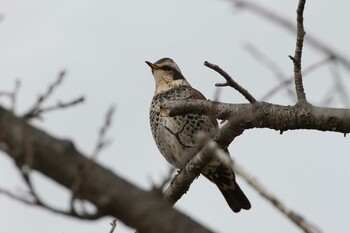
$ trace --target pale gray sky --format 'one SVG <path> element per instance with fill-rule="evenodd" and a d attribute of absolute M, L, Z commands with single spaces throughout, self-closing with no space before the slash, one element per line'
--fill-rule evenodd
<path fill-rule="evenodd" d="M 68 75 L 48 104 L 60 100 L 70 100 L 80 95 L 87 96 L 86 103 L 74 108 L 45 115 L 44 121 L 33 121 L 35 125 L 60 138 L 72 139 L 82 153 L 91 154 L 97 137 L 97 131 L 109 106 L 115 104 L 117 109 L 109 136 L 114 143 L 99 156 L 99 162 L 136 185 L 148 189 L 155 183 L 159 182 L 168 170 L 168 165 L 158 151 L 151 135 L 148 118 L 149 105 L 154 91 L 154 81 L 149 68 L 143 61 L 155 61 L 163 57 L 170 57 L 175 60 L 190 83 L 210 99 L 215 93 L 214 83 L 223 81 L 220 76 L 202 65 L 205 60 L 218 64 L 223 68 L 258 99 L 275 85 L 276 81 L 271 72 L 249 55 L 244 49 L 245 42 L 252 43 L 280 65 L 286 74 L 292 74 L 292 64 L 287 55 L 294 54 L 295 37 L 284 30 L 248 12 L 236 11 L 228 1 L 212 0 L 193 0 L 103 1 L 1 0 L 0 12 L 5 18 L 0 24 L 0 66 L 1 90 L 11 90 L 17 77 L 22 83 L 16 112 L 21 113 L 28 109 L 39 94 L 53 81 L 60 70 L 67 69 Z M 319 226 L 325 232 L 348 232 L 350 228 L 350 189 L 348 184 L 350 165 L 348 138 L 338 133 L 307 131 L 286 132 L 282 135 L 275 131 L 266 129 L 253 129 L 246 132 L 232 143 L 230 151 L 235 160 L 256 177 L 288 206 Z M 177 203 L 176 207 L 217 232 L 299 232 L 299 230 L 238 177 L 239 183 L 252 202 L 252 209 L 238 214 L 233 214 L 216 187 L 202 177 L 193 183 L 189 192 Z M 0 232 L 19 232 L 23 233 L 46 232 L 50 233 L 91 232 L 109 232 L 111 217 L 89 222 L 56 215 L 39 208 L 26 206 L 0 195 Z M 350 3 L 344 0 L 324 1 L 307 1 L 305 13 L 305 25 L 307 33 L 318 38 L 346 56 L 350 57 L 348 21 Z M 332 83 L 331 67 L 320 68 L 305 80 L 305 87 L 309 100 L 314 104 L 320 104 Z M 68 192 L 40 175 L 34 172 L 35 187 L 43 198 L 55 206 L 68 207 Z M 12 161 L 6 156 L 0 155 L 0 187 L 21 193 L 24 187 Z M 294 20 L 297 1 L 284 1 L 272 0 L 260 2 L 288 18 Z M 318 61 L 326 56 L 305 45 L 303 68 Z M 219 99 L 224 102 L 245 103 L 244 99 L 232 89 L 224 88 Z M 279 104 L 295 104 L 283 91 L 272 98 L 271 102 Z M 115 232 L 124 233 L 134 231 L 119 222 Z M 347 84 L 349 74 L 340 68 L 344 80 Z M 331 106 L 344 107 L 338 98 Z"/>

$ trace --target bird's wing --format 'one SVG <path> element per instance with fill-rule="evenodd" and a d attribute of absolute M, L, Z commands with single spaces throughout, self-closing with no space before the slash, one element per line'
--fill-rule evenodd
<path fill-rule="evenodd" d="M 193 88 L 192 89 L 192 97 L 195 99 L 203 100 L 207 100 L 205 96 L 200 92 L 197 90 Z M 209 117 L 212 123 L 216 130 L 217 129 L 220 127 L 218 127 L 218 123 L 214 115 L 215 114 L 210 114 Z"/>

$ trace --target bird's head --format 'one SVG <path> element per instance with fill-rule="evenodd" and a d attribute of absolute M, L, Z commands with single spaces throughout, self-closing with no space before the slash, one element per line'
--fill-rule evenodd
<path fill-rule="evenodd" d="M 168 58 L 163 58 L 157 61 L 158 62 L 153 63 L 146 61 L 147 64 L 151 67 L 153 75 L 155 79 L 156 85 L 156 93 L 160 93 L 168 90 L 176 86 L 183 85 L 189 85 L 185 78 L 182 74 L 179 68 L 175 62 L 172 59 Z"/>

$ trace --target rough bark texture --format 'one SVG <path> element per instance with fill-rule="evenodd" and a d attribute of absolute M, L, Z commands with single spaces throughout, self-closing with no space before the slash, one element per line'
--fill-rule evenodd
<path fill-rule="evenodd" d="M 78 191 L 75 196 L 87 200 L 96 205 L 97 209 L 104 214 L 113 216 L 119 219 L 128 225 L 138 229 L 142 232 L 210 232 L 210 231 L 174 209 L 158 194 L 154 192 L 147 192 L 139 189 L 116 175 L 112 172 L 91 161 L 76 150 L 74 146 L 70 141 L 57 139 L 40 130 L 33 127 L 4 108 L 0 107 L 0 141 L 2 143 L 2 148 L 6 148 L 7 154 L 14 159 L 18 166 L 26 164 L 62 185 L 70 189 L 78 176 L 81 175 L 81 169 L 88 164 L 90 169 L 86 176 L 80 182 Z"/>
<path fill-rule="evenodd" d="M 268 128 L 282 131 L 301 129 L 310 129 L 322 131 L 332 131 L 346 134 L 350 132 L 350 109 L 326 108 L 313 106 L 309 104 L 304 105 L 286 106 L 272 104 L 264 102 L 257 102 L 253 104 L 230 104 L 198 100 L 187 100 L 189 101 L 168 102 L 162 106 L 165 110 L 161 111 L 166 115 L 172 116 L 184 114 L 189 112 L 196 113 L 194 112 L 213 114 L 219 119 L 223 119 L 228 120 L 233 117 L 237 120 L 238 115 L 245 117 L 244 126 L 245 129 L 254 128 Z"/>

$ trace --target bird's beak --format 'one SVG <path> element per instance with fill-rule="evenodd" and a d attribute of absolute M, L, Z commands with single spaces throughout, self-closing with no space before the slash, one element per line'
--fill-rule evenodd
<path fill-rule="evenodd" d="M 158 66 L 148 61 L 145 61 L 147 65 L 148 64 L 151 68 L 152 70 L 156 70 L 160 69 Z"/>

